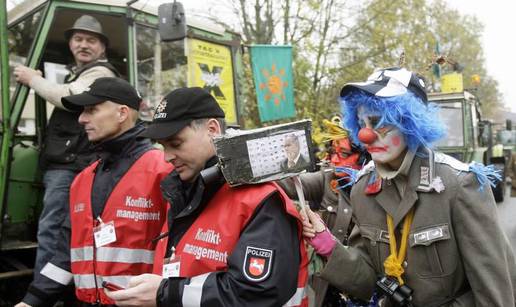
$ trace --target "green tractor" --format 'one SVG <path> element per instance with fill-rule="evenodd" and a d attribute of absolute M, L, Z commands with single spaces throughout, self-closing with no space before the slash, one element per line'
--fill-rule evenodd
<path fill-rule="evenodd" d="M 447 137 L 439 141 L 436 145 L 439 150 L 463 162 L 468 163 L 475 161 L 486 165 L 491 164 L 499 171 L 502 176 L 502 180 L 497 183 L 492 189 L 496 202 L 501 202 L 504 200 L 505 184 L 505 180 L 511 155 L 510 151 L 503 150 L 499 152 L 495 143 L 493 135 L 493 122 L 481 119 L 480 106 L 479 100 L 472 94 L 466 91 L 453 93 L 430 93 L 428 97 L 430 101 L 439 105 L 441 110 L 440 116 L 447 128 Z"/>
<path fill-rule="evenodd" d="M 508 171 L 507 174 L 511 179 L 510 180 L 512 188 L 511 191 L 511 196 L 514 196 L 516 192 L 515 161 L 516 163 L 516 130 L 512 128 L 512 119 L 507 119 L 505 124 L 505 128 L 499 129 L 496 134 L 496 138 L 497 142 L 503 149 L 503 153 L 506 159 L 507 163 L 506 163 Z"/>
<path fill-rule="evenodd" d="M 149 5 L 150 1 L 88 0 L 78 1 L 62 0 L 27 0 L 10 10 L 7 17 L 5 0 L 1 2 L 0 13 L 1 100 L 0 131 L 0 306 L 11 306 L 20 300 L 31 277 L 37 243 L 36 238 L 38 219 L 42 204 L 43 189 L 39 164 L 39 154 L 52 106 L 26 87 L 16 83 L 11 73 L 13 66 L 19 63 L 42 71 L 45 77 L 59 83 L 67 73 L 65 66 L 73 60 L 63 33 L 81 15 L 88 14 L 100 21 L 110 40 L 107 52 L 108 59 L 126 79 L 138 89 L 144 99 L 145 107 L 141 111 L 141 119 L 151 119 L 152 111 L 163 95 L 175 88 L 185 86 L 200 86 L 212 92 L 228 116 L 228 124 L 237 125 L 241 123 L 240 114 L 243 96 L 241 91 L 243 75 L 241 39 L 239 35 L 207 21 L 186 17 L 181 4 L 177 2 L 163 5 L 158 9 Z"/>

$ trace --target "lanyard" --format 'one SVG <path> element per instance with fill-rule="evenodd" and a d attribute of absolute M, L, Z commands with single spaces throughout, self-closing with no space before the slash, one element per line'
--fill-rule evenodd
<path fill-rule="evenodd" d="M 396 277 L 401 285 L 405 284 L 401 277 L 404 272 L 402 265 L 406 255 L 407 245 L 408 241 L 408 237 L 414 214 L 414 208 L 412 208 L 406 216 L 405 215 L 402 232 L 401 245 L 399 250 L 397 253 L 397 245 L 395 233 L 394 228 L 393 218 L 387 213 L 387 223 L 389 235 L 390 250 L 390 254 L 384 262 L 384 267 L 386 275 Z"/>

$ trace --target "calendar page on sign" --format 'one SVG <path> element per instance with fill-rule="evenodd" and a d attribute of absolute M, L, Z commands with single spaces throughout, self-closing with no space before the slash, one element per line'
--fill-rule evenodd
<path fill-rule="evenodd" d="M 293 171 L 307 167 L 310 162 L 310 157 L 306 137 L 305 130 L 294 130 L 287 133 L 268 136 L 247 141 L 248 154 L 253 176 L 258 177 L 264 176 L 281 172 L 286 172 Z"/>

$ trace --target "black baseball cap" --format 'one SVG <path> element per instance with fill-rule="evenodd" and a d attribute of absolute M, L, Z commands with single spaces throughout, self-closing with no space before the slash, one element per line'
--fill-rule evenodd
<path fill-rule="evenodd" d="M 390 97 L 402 95 L 409 91 L 410 91 L 420 98 L 425 103 L 427 103 L 427 97 L 424 79 L 416 73 L 409 71 L 404 68 L 394 67 L 377 70 L 368 77 L 367 81 L 363 82 L 351 83 L 346 84 L 341 90 L 340 95 L 342 97 L 346 96 L 352 89 L 358 89 L 380 97 Z"/>
<path fill-rule="evenodd" d="M 81 111 L 85 105 L 86 106 L 102 103 L 108 100 L 120 104 L 125 105 L 138 111 L 142 99 L 138 92 L 134 88 L 133 86 L 123 79 L 114 77 L 103 77 L 95 80 L 83 93 L 64 97 L 61 100 L 65 108 L 74 111 Z"/>
<path fill-rule="evenodd" d="M 212 118 L 224 118 L 225 114 L 213 96 L 206 91 L 199 87 L 185 88 L 187 87 L 174 90 L 165 96 L 161 102 L 156 107 L 152 122 L 140 136 L 147 137 L 153 139 L 165 139 L 177 133 L 189 124 L 193 119 Z"/>

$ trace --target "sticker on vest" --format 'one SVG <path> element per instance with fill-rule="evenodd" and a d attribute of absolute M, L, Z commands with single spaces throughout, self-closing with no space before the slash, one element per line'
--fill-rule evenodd
<path fill-rule="evenodd" d="M 116 234 L 115 230 L 114 221 L 111 221 L 107 223 L 102 223 L 98 226 L 93 228 L 94 234 L 95 246 L 98 248 L 114 242 L 116 241 Z"/>
<path fill-rule="evenodd" d="M 247 246 L 245 255 L 243 269 L 244 275 L 249 281 L 257 282 L 265 280 L 269 275 L 271 271 L 272 262 L 273 258 L 273 250 Z"/>
<path fill-rule="evenodd" d="M 179 277 L 180 269 L 180 256 L 176 256 L 173 258 L 165 258 L 162 273 L 162 277 L 165 278 L 175 277 Z"/>
<path fill-rule="evenodd" d="M 83 203 L 78 203 L 74 205 L 74 213 L 83 212 L 85 209 L 85 204 Z"/>

